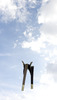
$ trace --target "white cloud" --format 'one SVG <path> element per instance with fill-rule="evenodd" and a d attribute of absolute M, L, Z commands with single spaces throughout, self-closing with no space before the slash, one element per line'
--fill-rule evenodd
<path fill-rule="evenodd" d="M 43 40 L 46 41 L 50 44 L 52 45 L 56 45 L 57 47 L 57 9 L 56 11 L 57 7 L 56 5 L 57 1 L 55 0 L 49 0 L 49 2 L 44 4 L 43 6 L 42 4 L 42 8 L 41 6 L 38 17 L 38 23 L 41 24 L 42 23 L 41 27 L 40 28 L 40 33 L 43 33 L 45 35 L 46 39 L 47 40 Z"/>
<path fill-rule="evenodd" d="M 32 38 L 32 32 L 27 33 L 26 31 L 23 33 L 25 37 L 30 38 Z"/>
<path fill-rule="evenodd" d="M 43 0 L 43 3 L 38 13 L 38 24 L 41 24 L 40 29 L 40 37 L 38 37 L 38 38 L 31 41 L 23 41 L 22 46 L 24 48 L 29 48 L 33 51 L 37 51 L 35 52 L 42 54 L 40 55 L 45 55 L 43 57 L 46 61 L 50 63 L 54 63 L 54 65 L 50 66 L 50 64 L 48 68 L 48 64 L 46 69 L 47 71 L 47 67 L 50 71 L 50 67 L 52 72 L 53 69 L 57 71 L 55 67 L 57 60 L 57 8 L 56 3 L 57 5 L 57 0 L 49 0 L 48 2 L 45 0 L 46 1 Z M 57 74 L 52 73 L 53 78 L 56 80 L 57 80 Z M 50 72 L 49 77 L 51 73 L 51 72 Z M 48 82 L 48 79 L 47 80 Z"/>
<path fill-rule="evenodd" d="M 14 85 L 12 86 L 5 84 L 0 84 L 1 86 L 5 86 L 5 85 L 9 87 L 13 87 L 11 88 L 16 89 L 14 88 L 18 89 L 14 91 L 11 89 L 12 90 L 8 90 L 2 89 L 0 92 L 0 100 L 35 100 L 36 97 L 36 100 L 43 100 L 41 99 L 46 100 L 52 100 L 50 99 L 55 100 L 53 99 L 57 100 L 57 83 L 55 83 L 52 77 L 52 74 L 48 73 L 47 74 L 46 70 L 44 74 L 43 72 L 40 78 L 40 84 L 39 82 L 36 86 L 36 81 L 34 84 L 34 88 L 31 90 L 28 86 L 23 90 L 25 91 L 21 91 L 21 87 L 18 88 L 18 86 L 15 87 Z M 38 81 L 38 78 L 37 79 Z"/>
<path fill-rule="evenodd" d="M 24 41 L 22 44 L 22 47 L 25 48 L 32 48 L 30 49 L 39 53 L 41 50 L 39 49 L 44 48 L 45 48 L 45 43 L 43 42 L 44 40 L 44 36 L 42 36 L 41 39 L 39 38 L 36 40 L 32 40 L 32 42 L 28 42 Z"/>
<path fill-rule="evenodd" d="M 12 92 L 14 93 L 11 92 L 11 93 L 7 91 L 4 91 L 0 93 L 0 100 L 17 100 L 15 99 L 19 100 L 23 100 L 21 98 L 21 96 L 20 96 L 16 93 Z M 6 92 L 6 93 L 5 94 L 5 92 Z M 4 95 L 3 96 L 3 94 L 4 94 Z M 7 94 L 7 95 L 6 96 L 6 94 Z"/>
<path fill-rule="evenodd" d="M 22 47 L 27 48 L 31 48 L 31 50 L 32 50 L 45 55 L 47 58 L 47 54 L 49 58 L 56 56 L 57 56 L 57 52 L 54 51 L 57 51 L 57 9 L 56 11 L 57 7 L 56 5 L 57 1 L 55 0 L 49 0 L 49 2 L 48 3 L 44 3 L 48 1 L 47 0 L 43 0 L 43 4 L 40 8 L 39 12 L 38 13 L 38 23 L 41 24 L 42 22 L 42 25 L 40 27 L 40 33 L 41 33 L 40 37 L 39 37 L 36 39 L 30 42 L 29 41 L 25 41 L 22 43 Z"/>
<path fill-rule="evenodd" d="M 21 0 L 23 1 L 19 0 L 15 1 L 16 0 L 7 0 L 3 1 L 5 0 L 0 0 L 0 13 L 2 21 L 6 21 L 4 22 L 10 21 L 16 19 L 20 22 L 26 22 L 27 18 L 28 13 L 29 14 L 26 8 L 26 0 Z"/>
<path fill-rule="evenodd" d="M 47 42 L 46 49 L 49 56 L 49 58 L 53 59 L 54 60 L 57 55 L 57 51 L 56 53 L 57 49 L 57 6 L 56 5 L 57 1 L 55 0 L 48 0 L 48 3 L 43 2 L 43 4 L 39 11 L 38 16 L 38 23 L 41 24 L 42 22 L 41 28 L 40 26 L 40 30 L 41 36 L 43 33 L 45 37 L 44 42 Z M 45 1 L 47 0 L 42 0 Z M 40 38 L 41 38 L 41 37 L 40 36 Z M 47 49 L 47 47 L 48 47 L 48 48 Z"/>
<path fill-rule="evenodd" d="M 57 81 L 57 63 L 55 62 L 53 63 L 48 63 L 46 67 L 47 71 L 47 73 L 52 74 L 55 81 Z"/>
<path fill-rule="evenodd" d="M 23 33 L 26 38 L 27 35 L 26 30 L 24 33 Z"/>
<path fill-rule="evenodd" d="M 7 0 L 3 1 L 5 0 L 0 0 L 0 15 L 2 15 L 2 20 L 6 22 L 10 19 L 15 19 L 16 15 L 15 17 L 17 7 L 16 6 L 13 2 L 13 0 L 11 1 L 12 0 Z"/>
<path fill-rule="evenodd" d="M 43 3 L 45 3 L 50 0 L 42 0 Z"/>
<path fill-rule="evenodd" d="M 39 85 L 34 85 L 34 89 L 33 90 L 29 89 L 28 90 L 28 86 L 24 91 L 22 91 L 18 89 L 20 91 L 18 92 L 14 91 L 14 93 L 11 89 L 11 91 L 7 91 L 3 90 L 0 92 L 0 100 L 35 100 L 36 97 L 36 100 L 43 100 L 41 99 L 46 100 L 52 100 L 50 99 L 55 100 L 53 99 L 57 100 L 57 84 L 55 83 L 54 82 L 51 78 L 52 77 L 48 77 L 50 76 L 46 74 L 42 74 L 41 79 L 39 80 L 41 80 Z"/>
<path fill-rule="evenodd" d="M 31 41 L 34 40 L 34 36 L 35 38 L 34 33 L 34 32 L 36 29 L 36 27 L 28 26 L 27 25 L 27 29 L 23 32 L 23 34 L 27 41 Z"/>
<path fill-rule="evenodd" d="M 40 9 L 39 13 L 37 14 L 39 14 L 38 19 L 38 23 L 41 24 L 42 22 L 42 25 L 40 29 L 41 33 L 45 33 L 46 35 L 49 34 L 54 35 L 55 34 L 56 36 L 57 30 L 56 26 L 57 28 L 57 6 L 56 5 L 57 1 L 55 0 L 49 0 L 49 2 L 43 5 Z"/>
<path fill-rule="evenodd" d="M 47 85 L 47 86 L 52 84 L 52 85 L 56 83 L 54 81 L 51 73 L 47 73 L 46 70 L 41 76 L 40 80 L 40 84 Z"/>
<path fill-rule="evenodd" d="M 29 1 L 25 0 L 7 0 L 3 1 L 5 0 L 0 0 L 0 21 L 6 22 L 14 20 L 16 20 L 22 23 L 22 22 L 26 22 L 30 14 L 29 10 L 27 9 L 27 5 L 29 5 L 29 8 L 35 8 L 37 4 L 41 4 L 40 3 L 40 1 L 38 0 L 27 0 Z M 37 2 L 38 2 L 39 3 L 37 3 Z"/>

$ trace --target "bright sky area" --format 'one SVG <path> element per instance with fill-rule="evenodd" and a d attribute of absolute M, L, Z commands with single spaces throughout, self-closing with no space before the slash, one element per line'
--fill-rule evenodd
<path fill-rule="evenodd" d="M 57 0 L 0 0 L 0 100 L 57 100 Z M 24 91 L 21 91 L 22 86 L 23 74 L 23 69 L 22 60 L 26 63 L 31 63 L 29 62 L 33 61 L 34 71 L 34 87 L 32 91 L 31 88 L 30 75 L 28 71 L 27 73 Z"/>

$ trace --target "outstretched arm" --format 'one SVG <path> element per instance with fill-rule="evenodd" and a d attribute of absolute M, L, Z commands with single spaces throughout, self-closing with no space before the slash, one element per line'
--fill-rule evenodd
<path fill-rule="evenodd" d="M 31 66 L 33 62 L 31 62 L 30 65 Z"/>
<path fill-rule="evenodd" d="M 22 60 L 23 65 L 24 67 L 24 62 Z"/>

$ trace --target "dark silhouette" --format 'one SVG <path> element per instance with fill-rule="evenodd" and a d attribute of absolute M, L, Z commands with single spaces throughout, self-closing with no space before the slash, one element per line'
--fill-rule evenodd
<path fill-rule="evenodd" d="M 25 81 L 26 77 L 27 69 L 29 70 L 31 77 L 31 89 L 33 89 L 33 78 L 34 66 L 31 66 L 33 62 L 29 63 L 31 64 L 26 64 L 22 61 L 24 69 L 23 70 L 23 79 L 22 88 L 22 92 L 24 89 Z"/>

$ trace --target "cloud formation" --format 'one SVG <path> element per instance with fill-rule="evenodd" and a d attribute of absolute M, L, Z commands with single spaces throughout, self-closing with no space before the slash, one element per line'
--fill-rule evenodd
<path fill-rule="evenodd" d="M 50 83 L 47 85 L 42 84 L 42 83 L 39 85 L 34 87 L 33 91 L 29 89 L 28 90 L 28 86 L 26 90 L 22 92 L 21 90 L 20 93 L 18 93 L 15 91 L 4 91 L 4 90 L 0 92 L 0 100 L 17 100 L 15 99 L 20 100 L 35 100 L 36 97 L 36 100 L 39 100 L 37 99 L 42 100 L 42 99 L 45 100 L 52 100 L 50 99 L 55 100 L 53 99 L 57 100 L 57 85 L 53 82 L 51 80 Z M 51 82 L 53 83 L 51 84 L 50 85 Z M 44 78 L 43 76 L 42 78 Z M 46 76 L 47 76 L 47 75 L 46 74 Z M 46 80 L 45 81 L 46 83 Z M 18 88 L 18 90 L 19 90 L 19 89 Z"/>
<path fill-rule="evenodd" d="M 41 54 L 46 61 L 50 63 L 48 64 L 47 65 L 47 72 L 49 72 L 51 74 L 52 73 L 54 79 L 57 80 L 57 74 L 55 73 L 55 69 L 57 73 L 57 63 L 56 65 L 57 57 L 57 8 L 56 3 L 57 5 L 57 0 L 43 0 L 42 3 L 42 5 L 38 11 L 38 23 L 40 26 L 40 36 L 38 38 L 31 41 L 23 41 L 22 46 L 24 48 L 29 48 L 33 51 L 37 51 L 36 52 Z"/>
<path fill-rule="evenodd" d="M 36 7 L 38 1 L 38 4 L 40 4 L 39 0 L 27 0 L 29 1 L 25 0 L 7 0 L 3 1 L 5 0 L 0 0 L 0 21 L 4 22 L 8 22 L 9 20 L 9 22 L 14 20 L 18 20 L 17 21 L 22 23 L 27 21 L 28 19 L 28 15 L 29 17 L 30 13 L 28 9 L 28 8 L 32 8 L 32 9 Z M 27 6 L 28 6 L 28 7 L 27 8 Z"/>
<path fill-rule="evenodd" d="M 38 12 L 38 24 L 42 24 L 40 26 L 40 37 L 39 37 L 33 41 L 29 42 L 28 41 L 24 41 L 22 44 L 22 47 L 27 48 L 25 47 L 30 48 L 31 48 L 31 50 L 35 51 L 39 53 L 39 52 L 42 53 L 43 52 L 46 56 L 48 52 L 50 54 L 51 52 L 53 57 L 54 55 L 55 57 L 54 50 L 57 50 L 57 46 L 56 48 L 57 44 L 57 9 L 56 11 L 57 7 L 56 5 L 57 1 L 55 0 L 43 0 L 42 2 L 42 6 L 40 8 Z"/>
<path fill-rule="evenodd" d="M 47 73 L 48 73 L 52 74 L 55 81 L 57 81 L 57 63 L 48 63 L 47 68 Z"/>
<path fill-rule="evenodd" d="M 1 17 L 0 22 L 1 20 L 5 22 L 11 21 L 16 19 L 17 20 L 20 22 L 25 22 L 27 19 L 27 15 L 29 14 L 26 8 L 26 0 L 21 0 L 23 1 L 19 0 L 15 1 L 16 0 L 7 0 L 3 1 L 5 0 L 0 0 L 0 19 Z"/>

